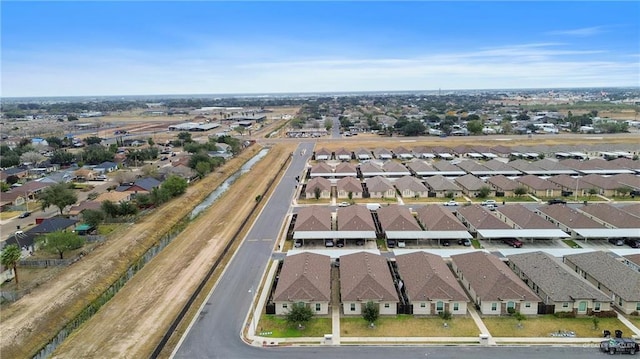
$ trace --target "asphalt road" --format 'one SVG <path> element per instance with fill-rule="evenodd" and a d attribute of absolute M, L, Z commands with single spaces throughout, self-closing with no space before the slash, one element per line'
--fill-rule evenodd
<path fill-rule="evenodd" d="M 442 346 L 391 346 L 289 347 L 263 348 L 250 346 L 241 340 L 240 334 L 255 291 L 272 253 L 282 222 L 289 209 L 294 190 L 296 176 L 300 175 L 308 158 L 313 152 L 313 143 L 303 141 L 294 153 L 291 164 L 272 196 L 232 260 L 174 354 L 174 358 L 222 358 L 226 359 L 263 358 L 314 358 L 325 359 L 329 357 L 357 359 L 384 358 L 459 358 L 465 356 L 472 356 L 476 359 L 525 358 L 542 358 L 559 357 L 569 359 L 584 359 L 602 357 L 601 353 L 594 347 L 486 347 Z M 305 155 L 300 155 L 302 149 L 306 149 Z"/>

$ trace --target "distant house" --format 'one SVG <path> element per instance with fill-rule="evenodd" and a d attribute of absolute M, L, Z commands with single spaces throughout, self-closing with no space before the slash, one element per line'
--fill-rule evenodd
<path fill-rule="evenodd" d="M 108 161 L 105 161 L 94 167 L 94 171 L 98 172 L 99 173 L 110 173 L 117 170 L 118 169 L 118 165 L 116 163 Z"/>
<path fill-rule="evenodd" d="M 96 174 L 93 170 L 84 168 L 83 168 L 76 170 L 74 173 L 74 178 L 79 181 L 91 181 L 95 180 L 96 176 Z"/>
<path fill-rule="evenodd" d="M 319 199 L 327 199 L 331 197 L 331 183 L 328 179 L 321 177 L 316 177 L 311 179 L 310 179 L 305 188 L 305 192 L 306 198 L 316 198 L 316 187 L 319 191 Z"/>
<path fill-rule="evenodd" d="M 147 193 L 151 192 L 154 188 L 159 187 L 162 183 L 162 182 L 152 177 L 144 177 L 146 178 L 141 178 L 137 180 L 131 184 L 127 184 L 116 187 L 116 191 L 121 192 Z"/>
<path fill-rule="evenodd" d="M 315 160 L 318 161 L 326 161 L 331 159 L 333 154 L 331 151 L 325 148 L 321 148 L 315 152 Z"/>
<path fill-rule="evenodd" d="M 451 256 L 453 270 L 457 275 L 461 283 L 471 296 L 473 302 L 480 308 L 480 312 L 484 315 L 504 315 L 512 311 L 519 312 L 525 315 L 533 315 L 537 314 L 540 299 L 507 265 L 494 255 L 486 252 L 474 251 L 469 253 L 459 254 Z"/>
<path fill-rule="evenodd" d="M 109 201 L 115 203 L 126 202 L 130 201 L 132 197 L 132 193 L 127 191 L 120 192 L 116 191 L 111 191 L 102 193 L 95 198 L 93 201 L 103 203 L 101 202 Z"/>
<path fill-rule="evenodd" d="M 480 190 L 484 187 L 491 189 L 491 187 L 486 184 L 481 180 L 475 176 L 470 174 L 468 174 L 463 176 L 455 178 L 455 182 L 461 187 L 463 192 L 468 196 L 473 197 L 478 197 Z M 489 195 L 492 194 L 490 190 Z"/>
<path fill-rule="evenodd" d="M 7 178 L 11 176 L 14 176 L 20 179 L 26 178 L 28 175 L 28 169 L 25 167 L 11 167 L 13 168 L 8 168 L 4 170 L 0 171 L 0 180 L 6 182 Z"/>
<path fill-rule="evenodd" d="M 458 197 L 462 196 L 462 192 L 461 188 L 452 181 L 441 175 L 437 175 L 424 179 L 429 189 L 430 194 L 432 194 L 436 197 L 445 198 L 449 192 L 450 193 L 453 194 L 453 197 Z"/>
<path fill-rule="evenodd" d="M 306 252 L 298 254 L 287 256 L 284 261 L 273 297 L 273 301 L 275 305 L 276 315 L 286 315 L 290 310 L 292 306 L 302 303 L 311 309 L 315 315 L 324 315 L 328 314 L 328 309 L 331 296 L 331 260 L 329 256 Z"/>
<path fill-rule="evenodd" d="M 525 175 L 525 176 L 518 178 L 517 181 L 528 189 L 528 192 L 538 197 L 552 197 L 561 196 L 561 187 L 554 183 L 541 178 L 534 175 Z"/>
<path fill-rule="evenodd" d="M 333 167 L 323 162 L 320 162 L 311 167 L 310 172 L 309 170 L 310 177 L 333 177 Z"/>
<path fill-rule="evenodd" d="M 508 178 L 503 175 L 491 176 L 487 181 L 492 187 L 496 191 L 496 196 L 501 197 L 513 197 L 515 194 L 515 190 L 519 185 L 518 183 Z"/>
<path fill-rule="evenodd" d="M 54 232 L 72 230 L 72 229 L 78 221 L 77 220 L 69 219 L 62 217 L 51 217 L 44 220 L 34 227 L 23 232 L 19 231 L 6 239 L 6 244 L 16 244 L 22 248 L 32 248 L 36 242 L 36 239 L 41 236 Z"/>
<path fill-rule="evenodd" d="M 362 306 L 371 301 L 378 306 L 380 315 L 396 315 L 399 299 L 390 271 L 386 258 L 380 255 L 364 252 L 358 252 L 351 254 L 341 256 L 340 265 L 340 293 L 343 310 L 344 315 L 362 315 Z"/>
<path fill-rule="evenodd" d="M 423 252 L 415 252 L 396 256 L 398 271 L 410 303 L 413 307 L 413 315 L 431 315 L 440 314 L 446 311 L 454 315 L 466 315 L 468 298 L 463 289 L 441 256 Z"/>

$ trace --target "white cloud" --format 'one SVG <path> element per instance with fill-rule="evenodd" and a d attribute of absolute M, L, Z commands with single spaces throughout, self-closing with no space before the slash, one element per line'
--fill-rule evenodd
<path fill-rule="evenodd" d="M 594 27 L 589 27 L 573 29 L 563 30 L 559 30 L 547 32 L 548 35 L 577 36 L 584 37 L 591 36 L 606 32 L 606 27 L 602 26 L 592 26 Z"/>
<path fill-rule="evenodd" d="M 536 43 L 481 49 L 474 51 L 431 53 L 413 57 L 361 58 L 352 56 L 299 57 L 245 52 L 242 47 L 221 46 L 232 52 L 219 51 L 221 47 L 177 52 L 153 53 L 125 50 L 109 50 L 74 53 L 66 50 L 53 53 L 11 53 L 3 59 L 2 74 L 2 96 L 40 96 L 221 93 L 313 92 L 324 91 L 427 90 L 442 88 L 448 89 L 610 86 L 635 86 L 640 75 L 636 56 L 614 56 L 602 50 L 575 51 L 559 43 Z"/>

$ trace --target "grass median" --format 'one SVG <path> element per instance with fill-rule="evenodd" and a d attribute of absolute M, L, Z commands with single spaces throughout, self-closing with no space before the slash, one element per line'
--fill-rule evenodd
<path fill-rule="evenodd" d="M 594 321 L 592 317 L 573 318 L 558 318 L 552 315 L 543 315 L 534 317 L 529 317 L 519 322 L 515 317 L 486 317 L 481 318 L 493 337 L 552 337 L 552 333 L 565 332 L 575 332 L 576 337 L 601 337 L 604 329 L 612 331 L 619 329 L 626 333 L 630 332 L 628 328 L 616 318 L 598 318 L 598 324 L 594 326 Z"/>
<path fill-rule="evenodd" d="M 376 322 L 374 328 L 370 327 L 368 322 L 361 317 L 345 318 L 341 318 L 341 336 L 344 337 L 474 337 L 478 336 L 480 332 L 472 318 L 468 317 L 455 317 L 446 321 L 439 317 L 417 317 L 409 315 L 399 315 L 391 317 L 380 317 Z"/>

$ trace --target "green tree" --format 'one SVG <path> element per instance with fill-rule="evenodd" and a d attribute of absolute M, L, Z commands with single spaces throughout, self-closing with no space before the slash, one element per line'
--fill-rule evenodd
<path fill-rule="evenodd" d="M 119 203 L 118 208 L 118 215 L 121 216 L 132 216 L 137 214 L 138 213 L 138 209 L 132 202 L 128 201 L 123 201 Z"/>
<path fill-rule="evenodd" d="M 1 182 L 0 183 L 0 192 L 6 192 L 12 187 L 9 184 L 3 181 Z"/>
<path fill-rule="evenodd" d="M 468 122 L 467 125 L 467 130 L 471 133 L 477 135 L 482 133 L 483 126 L 483 122 L 482 121 L 478 119 L 479 120 L 473 120 Z"/>
<path fill-rule="evenodd" d="M 325 119 L 324 124 L 324 126 L 327 131 L 330 131 L 332 129 L 333 125 L 333 121 L 329 119 Z"/>
<path fill-rule="evenodd" d="M 67 165 L 72 164 L 75 159 L 75 157 L 73 153 L 68 152 L 64 150 L 55 150 L 52 154 L 50 158 L 49 157 L 50 162 L 54 164 Z"/>
<path fill-rule="evenodd" d="M 365 320 L 371 324 L 372 324 L 378 319 L 379 315 L 379 306 L 374 303 L 370 301 L 363 306 L 362 311 L 362 315 Z"/>
<path fill-rule="evenodd" d="M 103 140 L 103 139 L 97 136 L 92 136 L 85 138 L 84 142 L 88 145 L 100 144 Z"/>
<path fill-rule="evenodd" d="M 101 207 L 102 212 L 107 216 L 113 218 L 117 217 L 119 213 L 119 209 L 117 204 L 109 200 L 106 200 L 102 202 Z"/>
<path fill-rule="evenodd" d="M 74 232 L 55 231 L 42 237 L 38 238 L 40 248 L 47 252 L 58 254 L 62 260 L 64 252 L 80 248 L 84 245 L 85 239 Z"/>
<path fill-rule="evenodd" d="M 51 186 L 43 190 L 42 194 L 40 195 L 39 200 L 42 204 L 42 208 L 45 209 L 52 205 L 58 207 L 61 215 L 63 214 L 63 211 L 66 206 L 72 205 L 77 202 L 77 197 L 72 189 L 69 184 L 65 183 L 60 183 Z"/>
<path fill-rule="evenodd" d="M 622 197 L 624 197 L 631 192 L 631 189 L 629 187 L 625 186 L 621 186 L 615 189 L 616 193 Z"/>
<path fill-rule="evenodd" d="M 153 139 L 154 138 L 149 137 L 147 141 L 147 142 L 149 145 L 150 146 L 154 146 L 155 144 L 155 143 Z"/>
<path fill-rule="evenodd" d="M 59 148 L 63 147 L 63 142 L 61 138 L 55 136 L 51 136 L 46 138 L 48 145 L 55 149 L 59 149 Z"/>
<path fill-rule="evenodd" d="M 200 161 L 196 163 L 195 170 L 201 178 L 205 176 L 209 173 L 210 173 L 212 169 L 212 164 L 208 161 Z"/>
<path fill-rule="evenodd" d="M 320 188 L 316 186 L 314 189 L 314 196 L 316 200 L 319 200 L 321 194 L 321 190 Z"/>
<path fill-rule="evenodd" d="M 186 180 L 178 176 L 174 175 L 170 175 L 161 185 L 161 189 L 167 192 L 171 197 L 175 197 L 185 193 L 188 186 L 188 184 Z"/>
<path fill-rule="evenodd" d="M 21 256 L 21 251 L 17 244 L 10 244 L 5 247 L 0 255 L 0 261 L 4 267 L 8 268 L 12 268 L 15 276 L 16 284 L 17 286 L 19 283 L 18 279 L 17 266 L 18 262 Z"/>
<path fill-rule="evenodd" d="M 527 194 L 527 190 L 526 187 L 522 186 L 519 186 L 515 188 L 514 193 L 517 197 L 519 197 L 523 195 Z"/>
<path fill-rule="evenodd" d="M 293 303 L 288 313 L 286 314 L 285 319 L 289 325 L 296 325 L 300 326 L 305 323 L 312 319 L 313 313 L 311 309 L 303 303 Z"/>
<path fill-rule="evenodd" d="M 240 126 L 236 126 L 235 128 L 234 126 L 234 131 L 235 131 L 241 136 L 243 136 L 246 129 L 244 128 L 246 127 Z"/>
<path fill-rule="evenodd" d="M 47 158 L 35 151 L 29 151 L 20 155 L 20 159 L 21 163 L 29 163 L 34 165 L 35 166 L 42 162 Z"/>
<path fill-rule="evenodd" d="M 446 192 L 445 197 L 451 199 L 455 198 L 454 197 L 454 193 L 452 192 Z"/>
<path fill-rule="evenodd" d="M 478 197 L 480 198 L 484 198 L 488 197 L 491 192 L 491 188 L 487 186 L 483 186 L 479 189 L 478 193 Z"/>
<path fill-rule="evenodd" d="M 417 121 L 411 121 L 405 124 L 401 129 L 405 136 L 418 136 L 423 134 L 426 130 L 426 128 L 421 122 Z"/>
<path fill-rule="evenodd" d="M 193 140 L 190 132 L 179 132 L 177 136 L 180 141 L 181 139 L 181 142 L 186 143 L 193 142 Z"/>
<path fill-rule="evenodd" d="M 93 227 L 97 227 L 99 224 L 103 222 L 105 218 L 105 214 L 103 211 L 99 210 L 88 209 L 83 211 L 82 210 L 82 215 L 83 221 Z"/>
<path fill-rule="evenodd" d="M 594 188 L 590 188 L 588 191 L 589 196 L 594 196 L 598 194 L 598 189 Z"/>

